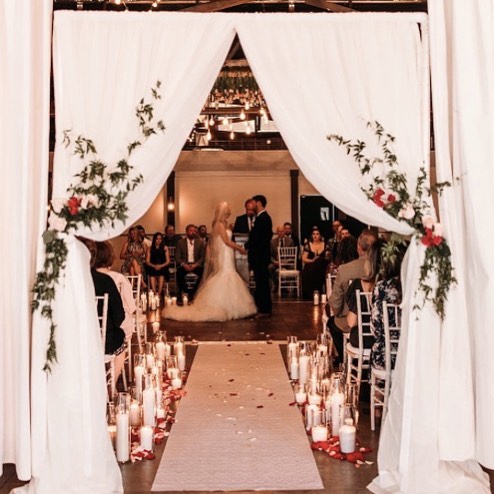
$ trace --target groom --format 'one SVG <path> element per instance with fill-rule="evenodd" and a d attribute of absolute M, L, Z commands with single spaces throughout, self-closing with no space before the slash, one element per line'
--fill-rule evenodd
<path fill-rule="evenodd" d="M 256 214 L 256 219 L 250 232 L 249 239 L 245 246 L 248 251 L 248 260 L 250 268 L 254 271 L 255 286 L 254 299 L 258 309 L 258 317 L 271 317 L 272 306 L 269 279 L 269 272 L 268 268 L 270 261 L 270 244 L 272 236 L 272 222 L 271 218 L 265 209 L 267 201 L 264 195 L 257 195 L 252 198 L 254 205 L 254 210 Z"/>

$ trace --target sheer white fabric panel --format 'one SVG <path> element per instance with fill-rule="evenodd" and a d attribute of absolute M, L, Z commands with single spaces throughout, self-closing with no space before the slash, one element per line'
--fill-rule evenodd
<path fill-rule="evenodd" d="M 494 201 L 492 195 L 492 184 L 494 180 L 494 167 L 492 163 L 494 148 L 492 137 L 494 126 L 494 2 L 478 0 L 470 2 L 434 0 L 430 3 L 431 27 L 431 52 L 434 62 L 432 74 L 434 104 L 437 165 L 438 180 L 459 180 L 453 190 L 447 192 L 441 202 L 441 212 L 456 228 L 455 234 L 460 266 L 459 277 L 465 292 L 467 318 L 449 328 L 459 333 L 468 330 L 474 343 L 473 352 L 476 408 L 476 459 L 489 468 L 494 468 L 492 413 L 494 398 L 492 383 L 494 376 L 494 363 L 492 358 L 494 315 L 490 309 L 494 293 L 494 260 L 492 254 L 492 219 L 494 212 Z M 467 345 L 457 349 L 452 359 L 467 352 Z M 447 454 L 447 443 L 443 445 L 443 455 Z"/>
<path fill-rule="evenodd" d="M 50 72 L 51 24 L 52 0 L 7 0 L 0 2 L 0 57 L 2 68 L 0 75 L 0 159 L 3 185 L 0 197 L 0 223 L 8 238 L 0 260 L 0 269 L 3 279 L 0 301 L 0 360 L 2 368 L 0 375 L 0 476 L 3 469 L 3 463 L 15 463 L 19 479 L 28 480 L 31 475 L 30 404 L 29 390 L 31 317 L 30 313 L 31 289 L 34 278 L 37 246 L 46 222 L 46 202 L 47 198 Z"/>
<path fill-rule="evenodd" d="M 423 90 L 421 46 L 417 20 L 425 17 L 375 14 L 347 14 L 337 15 L 317 14 L 263 14 L 244 17 L 237 25 L 240 40 L 272 114 L 292 155 L 304 174 L 319 192 L 344 211 L 366 223 L 378 225 L 401 233 L 412 233 L 408 227 L 394 220 L 368 201 L 360 189 L 360 172 L 351 158 L 347 157 L 343 149 L 325 139 L 327 135 L 335 133 L 347 137 L 364 139 L 374 151 L 374 136 L 364 128 L 367 121 L 377 120 L 397 138 L 396 149 L 402 167 L 413 181 L 421 164 L 429 165 L 423 138 Z"/>
<path fill-rule="evenodd" d="M 155 114 L 166 124 L 166 132 L 151 139 L 133 155 L 131 162 L 144 177 L 144 182 L 128 198 L 130 224 L 144 213 L 155 198 L 173 167 L 183 145 L 221 67 L 234 36 L 229 17 L 194 14 L 56 12 L 55 17 L 54 42 L 54 66 L 57 139 L 54 170 L 54 197 L 64 197 L 73 176 L 81 169 L 81 161 L 70 154 L 61 144 L 63 130 L 68 129 L 93 140 L 101 158 L 110 165 L 126 155 L 126 146 L 137 137 L 135 107 L 143 96 L 148 97 L 157 80 L 162 82 L 162 99 L 155 103 Z M 46 321 L 35 317 L 34 330 L 39 340 L 33 350 L 33 435 L 35 447 L 33 454 L 34 479 L 21 492 L 44 494 L 76 492 L 122 493 L 121 477 L 106 431 L 103 359 L 88 259 L 84 246 L 68 238 L 69 257 L 62 288 L 57 291 L 56 310 L 58 363 L 48 381 L 40 369 L 45 359 L 47 331 Z M 80 434 L 67 433 L 67 423 L 59 414 L 66 395 L 71 416 L 81 426 Z M 77 233 L 97 239 L 113 237 L 126 227 L 118 223 L 114 229 L 97 232 L 83 231 Z M 67 447 L 75 453 L 67 455 Z"/>
<path fill-rule="evenodd" d="M 185 13 L 141 13 L 61 12 L 55 14 L 54 76 L 57 111 L 57 142 L 55 151 L 54 196 L 63 196 L 74 175 L 81 167 L 80 159 L 71 155 L 62 144 L 62 132 L 68 128 L 93 140 L 101 158 L 107 163 L 115 164 L 119 158 L 125 157 L 127 145 L 138 137 L 135 108 L 142 96 L 151 102 L 150 89 L 160 79 L 162 99 L 155 103 L 156 114 L 165 124 L 166 132 L 150 139 L 144 146 L 133 154 L 131 162 L 144 177 L 144 182 L 127 200 L 133 219 L 129 219 L 128 224 L 143 215 L 157 195 L 170 173 L 217 76 L 233 39 L 234 33 L 231 17 L 220 15 Z M 114 229 L 99 233 L 85 232 L 89 237 L 102 239 L 115 236 L 123 231 L 126 226 L 119 224 Z"/>

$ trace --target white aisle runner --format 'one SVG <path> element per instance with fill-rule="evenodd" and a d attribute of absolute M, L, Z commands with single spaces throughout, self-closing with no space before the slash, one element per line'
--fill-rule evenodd
<path fill-rule="evenodd" d="M 232 342 L 201 345 L 198 349 L 187 384 L 187 395 L 182 400 L 153 485 L 152 491 L 300 490 L 323 489 L 323 485 L 312 453 L 299 410 L 290 404 L 294 398 L 278 344 Z"/>

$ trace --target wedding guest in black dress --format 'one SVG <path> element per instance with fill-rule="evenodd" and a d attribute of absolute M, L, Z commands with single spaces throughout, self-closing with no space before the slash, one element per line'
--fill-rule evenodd
<path fill-rule="evenodd" d="M 248 251 L 248 258 L 249 264 L 254 273 L 255 285 L 254 298 L 258 311 L 258 317 L 270 317 L 272 310 L 272 304 L 269 279 L 269 272 L 268 268 L 271 256 L 272 220 L 265 208 L 267 203 L 265 196 L 261 195 L 257 195 L 252 198 L 255 204 L 256 218 L 245 247 Z"/>
<path fill-rule="evenodd" d="M 147 253 L 146 260 L 147 273 L 149 277 L 151 288 L 155 293 L 161 294 L 163 290 L 165 279 L 168 283 L 170 276 L 168 268 L 170 261 L 170 257 L 168 248 L 164 243 L 163 235 L 159 232 L 154 234 L 151 246 Z"/>
<path fill-rule="evenodd" d="M 328 262 L 326 247 L 318 228 L 314 227 L 312 231 L 310 239 L 304 246 L 302 257 L 303 266 L 302 275 L 302 295 L 305 300 L 312 300 L 314 291 L 318 290 L 321 294 L 325 285 L 326 269 Z"/>

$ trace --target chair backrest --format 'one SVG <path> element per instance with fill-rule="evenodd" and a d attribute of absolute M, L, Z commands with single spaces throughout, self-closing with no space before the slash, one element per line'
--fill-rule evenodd
<path fill-rule="evenodd" d="M 95 298 L 98 316 L 98 320 L 100 328 L 102 344 L 103 348 L 103 352 L 105 352 L 106 336 L 107 325 L 108 307 L 108 293 L 106 293 L 102 296 L 96 296 Z"/>
<path fill-rule="evenodd" d="M 364 336 L 372 336 L 371 325 L 371 310 L 372 292 L 367 292 L 356 290 L 357 306 L 358 333 L 359 341 L 359 348 L 364 350 Z"/>
<path fill-rule="evenodd" d="M 168 248 L 170 260 L 169 269 L 170 274 L 173 279 L 174 279 L 176 270 L 176 247 L 174 246 L 169 246 Z"/>
<path fill-rule="evenodd" d="M 282 270 L 297 270 L 297 258 L 298 246 L 292 246 L 290 247 L 278 247 L 278 251 L 279 269 Z"/>
<path fill-rule="evenodd" d="M 400 305 L 383 302 L 383 322 L 385 338 L 385 365 L 386 379 L 390 378 L 391 373 L 398 350 L 398 346 L 401 329 L 401 310 Z"/>
<path fill-rule="evenodd" d="M 132 291 L 133 295 L 137 305 L 138 301 L 139 303 L 140 297 L 141 281 L 142 275 L 140 274 L 138 275 L 127 275 L 126 277 L 129 281 L 132 287 Z"/>

